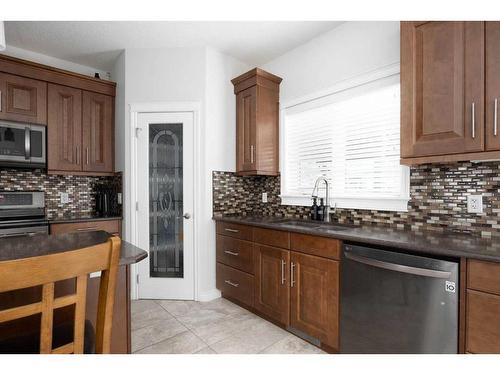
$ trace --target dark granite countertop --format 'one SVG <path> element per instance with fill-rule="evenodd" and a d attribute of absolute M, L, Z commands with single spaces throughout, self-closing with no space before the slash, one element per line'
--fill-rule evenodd
<path fill-rule="evenodd" d="M 68 223 L 72 223 L 92 221 L 99 221 L 118 220 L 122 220 L 122 216 L 110 216 L 104 217 L 91 214 L 84 215 L 76 215 L 57 217 L 48 220 L 50 224 Z"/>
<path fill-rule="evenodd" d="M 106 242 L 111 235 L 104 231 L 89 231 L 91 232 L 72 233 L 57 235 L 48 235 L 42 234 L 31 236 L 0 239 L 0 261 L 5 261 L 45 255 L 73 250 L 91 246 Z M 127 242 L 122 240 L 121 245 L 120 265 L 126 265 L 139 262 L 147 257 L 147 252 Z"/>
<path fill-rule="evenodd" d="M 500 262 L 500 239 L 483 238 L 459 233 L 444 233 L 429 231 L 412 231 L 372 225 L 353 226 L 333 223 L 323 223 L 297 219 L 289 219 L 274 217 L 247 217 L 226 216 L 222 217 L 214 217 L 215 220 L 279 230 L 309 234 L 365 244 L 382 246 L 414 252 L 449 257 L 463 257 Z M 295 220 L 295 225 L 288 224 L 284 220 Z M 311 227 L 311 223 L 316 223 L 320 228 Z"/>

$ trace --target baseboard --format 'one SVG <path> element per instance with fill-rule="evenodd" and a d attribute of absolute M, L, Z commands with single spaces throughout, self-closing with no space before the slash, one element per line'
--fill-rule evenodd
<path fill-rule="evenodd" d="M 201 302 L 208 302 L 210 301 L 221 297 L 221 293 L 220 291 L 216 289 L 214 289 L 201 293 L 198 294 L 198 298 L 197 300 Z"/>

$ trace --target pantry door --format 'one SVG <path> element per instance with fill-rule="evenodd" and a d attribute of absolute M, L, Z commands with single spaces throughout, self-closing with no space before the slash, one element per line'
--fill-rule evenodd
<path fill-rule="evenodd" d="M 168 112 L 166 113 L 139 113 L 137 120 L 137 158 L 136 162 L 137 178 L 137 235 L 139 247 L 148 250 L 148 258 L 138 264 L 138 297 L 148 299 L 171 299 L 194 300 L 194 222 L 192 218 L 194 205 L 194 121 L 192 112 Z"/>

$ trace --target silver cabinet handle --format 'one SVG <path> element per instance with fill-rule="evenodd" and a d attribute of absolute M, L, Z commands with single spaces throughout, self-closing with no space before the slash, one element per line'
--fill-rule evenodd
<path fill-rule="evenodd" d="M 228 228 L 225 228 L 225 231 L 233 233 L 239 233 L 239 230 L 232 229 Z"/>
<path fill-rule="evenodd" d="M 79 148 L 80 147 L 76 146 L 76 163 L 77 165 L 81 164 L 79 162 Z"/>
<path fill-rule="evenodd" d="M 235 283 L 229 280 L 225 280 L 225 283 L 233 287 L 237 287 L 235 288 L 239 287 L 239 284 L 237 283 Z"/>
<path fill-rule="evenodd" d="M 281 284 L 284 285 L 286 281 L 285 273 L 286 263 L 282 258 L 281 263 Z"/>
<path fill-rule="evenodd" d="M 234 252 L 229 250 L 225 250 L 224 253 L 234 256 L 239 256 L 239 253 L 238 252 Z"/>
<path fill-rule="evenodd" d="M 2 91 L 0 91 L 0 113 L 2 110 Z"/>
<path fill-rule="evenodd" d="M 31 158 L 31 154 L 30 135 L 31 131 L 30 127 L 25 127 L 25 159 L 28 160 Z"/>
<path fill-rule="evenodd" d="M 475 139 L 475 104 L 476 103 L 472 102 L 471 113 L 471 128 L 472 138 Z"/>
<path fill-rule="evenodd" d="M 86 147 L 86 163 L 88 166 L 89 162 L 89 149 L 90 148 Z"/>
<path fill-rule="evenodd" d="M 493 123 L 494 121 L 494 127 L 493 132 L 494 130 L 494 136 L 497 136 L 498 128 L 498 100 L 499 99 L 495 98 L 494 103 L 494 118 Z"/>
<path fill-rule="evenodd" d="M 295 282 L 294 277 L 295 265 L 292 261 L 290 267 L 290 286 L 293 287 L 294 287 Z"/>
<path fill-rule="evenodd" d="M 250 149 L 251 157 L 251 162 L 253 165 L 254 161 L 254 145 L 251 145 Z"/>
<path fill-rule="evenodd" d="M 87 231 L 98 230 L 98 228 L 96 227 L 87 227 L 85 228 L 77 228 L 77 231 Z"/>

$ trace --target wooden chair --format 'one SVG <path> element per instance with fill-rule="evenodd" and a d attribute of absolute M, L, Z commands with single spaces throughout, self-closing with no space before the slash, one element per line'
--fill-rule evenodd
<path fill-rule="evenodd" d="M 115 290 L 120 251 L 120 238 L 111 236 L 106 243 L 90 247 L 59 253 L 10 261 L 0 262 L 0 293 L 20 289 L 42 285 L 42 296 L 41 301 L 0 311 L 0 323 L 9 321 L 41 313 L 40 330 L 40 354 L 67 354 L 72 353 L 79 354 L 83 353 L 86 303 L 86 294 L 88 275 L 93 272 L 102 271 L 100 284 L 97 315 L 95 352 L 105 354 L 110 352 L 110 343 Z M 52 348 L 53 328 L 53 317 L 54 309 L 75 304 L 73 341 L 65 345 L 56 348 Z M 54 299 L 54 286 L 56 281 L 76 278 L 76 293 Z"/>

